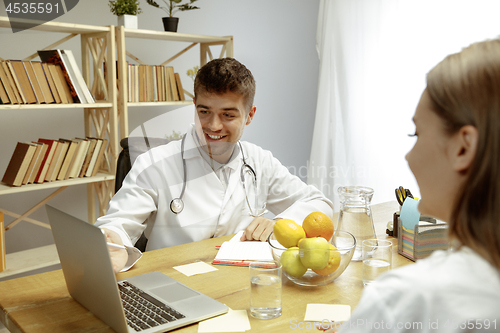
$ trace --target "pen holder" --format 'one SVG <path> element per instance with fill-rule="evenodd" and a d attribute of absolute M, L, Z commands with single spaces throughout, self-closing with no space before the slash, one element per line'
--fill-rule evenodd
<path fill-rule="evenodd" d="M 398 254 L 399 254 L 413 261 L 427 257 L 435 250 L 447 250 L 449 246 L 447 232 L 448 234 L 448 225 L 442 222 L 438 222 L 433 218 L 426 216 L 421 216 L 419 221 L 430 222 L 432 224 L 419 224 L 415 225 L 414 230 L 410 230 L 403 227 L 402 223 L 399 217 L 397 222 Z"/>

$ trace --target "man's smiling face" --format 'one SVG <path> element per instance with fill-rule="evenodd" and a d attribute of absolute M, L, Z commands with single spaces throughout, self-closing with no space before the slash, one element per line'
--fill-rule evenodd
<path fill-rule="evenodd" d="M 196 129 L 202 148 L 208 153 L 211 158 L 220 163 L 227 163 L 233 151 L 235 145 L 241 137 L 243 133 L 245 125 L 250 124 L 257 108 L 253 105 L 248 113 L 245 107 L 245 101 L 243 96 L 232 92 L 227 92 L 223 94 L 208 94 L 210 93 L 197 94 L 194 100 L 196 111 L 195 119 Z"/>

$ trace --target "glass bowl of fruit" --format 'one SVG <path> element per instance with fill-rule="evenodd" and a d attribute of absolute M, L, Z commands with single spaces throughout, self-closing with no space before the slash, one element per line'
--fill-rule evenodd
<path fill-rule="evenodd" d="M 342 274 L 351 261 L 356 245 L 356 241 L 353 235 L 348 232 L 336 230 L 338 231 L 331 237 L 329 241 L 322 237 L 307 237 L 299 240 L 297 246 L 285 247 L 277 240 L 274 231 L 268 238 L 268 243 L 271 249 L 274 259 L 281 262 L 283 274 L 290 280 L 297 284 L 307 286 L 318 286 L 325 285 L 332 282 Z"/>

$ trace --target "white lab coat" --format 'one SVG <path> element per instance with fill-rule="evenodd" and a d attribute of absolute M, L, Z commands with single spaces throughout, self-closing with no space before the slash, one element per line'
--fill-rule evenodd
<path fill-rule="evenodd" d="M 241 151 L 223 167 L 231 169 L 227 184 L 223 184 L 225 177 L 218 178 L 210 166 L 200 154 L 193 136 L 194 128 L 192 124 L 185 139 L 184 156 L 187 174 L 186 188 L 183 198 L 184 210 L 177 215 L 171 212 L 170 207 L 171 200 L 180 196 L 183 184 L 183 164 L 181 156 L 181 140 L 154 148 L 138 157 L 133 165 L 132 169 L 126 177 L 121 188 L 110 201 L 107 214 L 97 220 L 96 225 L 116 231 L 121 237 L 126 246 L 133 246 L 144 230 L 148 240 L 147 250 L 157 249 L 234 233 L 246 228 L 254 218 L 250 214 L 240 177 L 242 162 Z M 300 224 L 307 215 L 314 211 L 321 211 L 330 216 L 334 213 L 332 203 L 315 187 L 306 185 L 297 177 L 293 175 L 268 151 L 248 142 L 241 142 L 246 161 L 257 173 L 257 183 L 260 203 L 267 202 L 267 209 L 280 217 L 293 219 Z M 249 200 L 253 203 L 254 189 L 249 191 Z"/>
<path fill-rule="evenodd" d="M 342 333 L 390 332 L 449 333 L 466 332 L 498 332 L 500 328 L 500 272 L 482 257 L 466 246 L 456 252 L 436 251 L 428 258 L 419 260 L 414 264 L 395 269 L 385 274 L 365 289 L 357 307 L 349 320 L 343 324 Z"/>

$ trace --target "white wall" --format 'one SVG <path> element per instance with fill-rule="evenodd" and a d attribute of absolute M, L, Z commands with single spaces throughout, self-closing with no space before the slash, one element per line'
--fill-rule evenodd
<path fill-rule="evenodd" d="M 201 9 L 180 14 L 179 32 L 212 35 L 234 35 L 234 56 L 252 70 L 257 82 L 257 93 L 255 101 L 257 112 L 253 122 L 247 129 L 243 138 L 272 151 L 278 159 L 305 180 L 306 174 L 304 167 L 309 158 L 316 104 L 318 73 L 318 59 L 315 47 L 315 37 L 319 0 L 237 0 L 201 0 L 197 3 Z M 52 111 L 30 110 L 1 111 L 0 122 L 0 136 L 2 143 L 0 150 L 0 173 L 2 177 L 17 141 L 29 141 L 44 137 L 51 138 L 83 136 L 83 111 L 70 109 Z M 0 29 L 1 57 L 5 59 L 21 59 L 61 38 L 61 35 L 29 31 L 14 33 L 6 29 Z M 116 17 L 110 14 L 106 0 L 81 0 L 74 9 L 56 20 L 62 22 L 98 25 L 116 25 Z M 6 233 L 6 245 L 8 253 L 53 243 L 50 230 L 22 222 Z M 182 49 L 184 45 L 161 42 L 132 40 L 127 42 L 129 51 L 149 64 L 159 64 Z M 86 221 L 86 186 L 82 185 L 68 188 L 49 203 Z M 0 196 L 0 207 L 21 214 L 54 190 L 43 190 L 21 194 Z M 143 11 L 139 16 L 139 29 L 163 30 L 161 19 L 164 13 L 141 0 Z M 197 46 L 172 64 L 181 75 L 185 89 L 193 84 L 186 74 L 187 69 L 199 64 L 199 49 Z M 170 108 L 156 107 L 142 110 L 137 108 L 130 109 L 130 131 L 149 119 L 161 114 Z M 74 39 L 60 47 L 74 50 L 75 56 L 79 57 L 79 39 Z M 45 209 L 40 209 L 31 216 L 47 223 Z M 0 5 L 0 16 L 6 16 L 4 7 Z M 6 225 L 14 219 L 6 216 Z"/>

